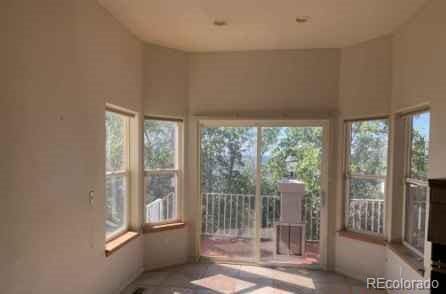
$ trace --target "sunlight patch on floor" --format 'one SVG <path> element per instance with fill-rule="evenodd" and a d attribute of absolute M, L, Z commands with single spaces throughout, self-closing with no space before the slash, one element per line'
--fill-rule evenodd
<path fill-rule="evenodd" d="M 239 279 L 231 277 L 221 274 L 210 276 L 205 278 L 193 281 L 191 283 L 198 286 L 206 288 L 219 293 L 226 293 L 230 292 L 231 293 L 235 291 L 241 291 L 246 290 L 252 287 L 256 286 L 256 284 Z"/>

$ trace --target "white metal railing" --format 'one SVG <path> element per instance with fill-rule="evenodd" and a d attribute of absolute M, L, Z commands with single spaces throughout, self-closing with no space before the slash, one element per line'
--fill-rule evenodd
<path fill-rule="evenodd" d="M 175 193 L 170 193 L 163 197 L 164 198 L 159 198 L 153 201 L 146 205 L 145 210 L 145 220 L 148 222 L 160 222 L 174 218 L 175 202 Z"/>
<path fill-rule="evenodd" d="M 238 194 L 216 193 L 202 193 L 202 234 L 220 237 L 230 237 L 253 238 L 255 234 L 255 194 Z M 274 224 L 278 222 L 280 218 L 280 196 L 276 195 L 261 195 L 262 207 L 262 211 L 261 238 L 270 239 L 272 238 Z M 319 227 L 320 221 L 319 208 L 313 209 L 314 200 L 310 197 L 305 197 L 305 204 L 306 240 L 319 241 Z"/>
<path fill-rule="evenodd" d="M 384 199 L 349 199 L 349 212 L 348 217 L 347 224 L 349 228 L 358 231 L 362 231 L 374 233 L 379 234 L 383 234 L 384 230 L 384 225 L 383 221 L 384 217 Z"/>
<path fill-rule="evenodd" d="M 426 200 L 412 200 L 407 203 L 405 225 L 405 242 L 408 242 L 410 246 L 417 248 L 423 248 L 424 246 L 425 233 L 426 211 Z"/>

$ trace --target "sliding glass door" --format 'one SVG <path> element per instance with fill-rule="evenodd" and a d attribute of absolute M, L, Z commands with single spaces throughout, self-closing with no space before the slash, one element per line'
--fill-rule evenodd
<path fill-rule="evenodd" d="M 201 141 L 200 155 L 202 215 L 201 253 L 205 256 L 216 257 L 238 260 L 254 260 L 256 256 L 255 247 L 255 223 L 256 165 L 257 131 L 255 127 L 227 126 L 203 126 L 200 133 Z"/>
<path fill-rule="evenodd" d="M 302 127 L 266 127 L 261 130 L 262 135 L 260 151 L 261 155 L 261 200 L 260 255 L 261 262 L 274 263 L 287 263 L 297 265 L 314 265 L 320 263 L 320 250 L 319 246 L 320 230 L 321 161 L 323 141 L 323 127 Z M 290 194 L 291 202 L 281 193 L 280 184 L 286 181 L 297 187 L 303 187 L 301 193 Z M 300 197 L 301 205 L 292 209 L 284 209 L 284 206 L 290 206 L 294 204 L 293 198 Z"/>
<path fill-rule="evenodd" d="M 321 239 L 321 217 L 324 218 L 322 193 L 325 182 L 326 167 L 323 160 L 326 148 L 326 130 L 324 122 L 309 122 L 290 121 L 282 122 L 260 121 L 201 121 L 200 126 L 200 178 L 201 214 L 200 256 L 235 261 L 253 261 L 261 263 L 273 263 L 301 265 L 316 265 L 321 263 L 321 240 L 323 246 L 325 241 Z"/>

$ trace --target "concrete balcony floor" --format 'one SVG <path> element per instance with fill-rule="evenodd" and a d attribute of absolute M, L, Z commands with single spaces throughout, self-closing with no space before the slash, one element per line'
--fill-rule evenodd
<path fill-rule="evenodd" d="M 255 256 L 254 245 L 254 240 L 245 238 L 216 237 L 212 236 L 202 236 L 201 241 L 201 253 L 203 256 L 210 257 L 226 258 L 230 260 L 249 261 L 253 260 Z M 293 265 L 318 265 L 320 261 L 319 246 L 319 241 L 307 241 L 305 245 L 305 252 L 304 256 L 273 256 L 274 250 L 274 243 L 271 239 L 263 240 L 263 238 L 260 245 L 261 249 L 261 262 L 283 263 Z"/>

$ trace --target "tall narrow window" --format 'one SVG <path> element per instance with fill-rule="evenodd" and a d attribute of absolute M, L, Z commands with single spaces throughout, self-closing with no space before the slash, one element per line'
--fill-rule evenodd
<path fill-rule="evenodd" d="M 120 113 L 108 110 L 105 115 L 106 139 L 106 172 L 105 195 L 106 219 L 105 224 L 106 236 L 106 240 L 109 240 L 120 235 L 128 230 L 129 220 L 129 185 L 130 171 L 129 164 L 130 158 L 129 154 L 130 136 L 130 116 L 125 115 Z"/>
<path fill-rule="evenodd" d="M 426 111 L 404 116 L 406 131 L 406 150 L 407 154 L 406 158 L 405 185 L 405 202 L 404 225 L 404 244 L 420 255 L 424 253 L 426 215 L 426 203 L 428 187 L 427 178 L 427 174 L 429 145 L 430 113 Z"/>
<path fill-rule="evenodd" d="M 181 172 L 180 168 L 182 144 L 181 140 L 182 126 L 181 121 L 153 119 L 147 118 L 144 123 L 144 155 L 145 177 L 144 197 L 145 213 L 145 223 L 164 223 L 179 220 L 181 216 L 179 214 L 179 201 Z"/>
<path fill-rule="evenodd" d="M 346 145 L 345 180 L 346 206 L 345 213 L 345 225 L 347 230 L 372 234 L 384 234 L 384 204 L 386 189 L 388 146 L 389 123 L 387 119 L 371 119 L 373 120 L 353 121 L 346 123 L 346 132 L 347 136 Z"/>

